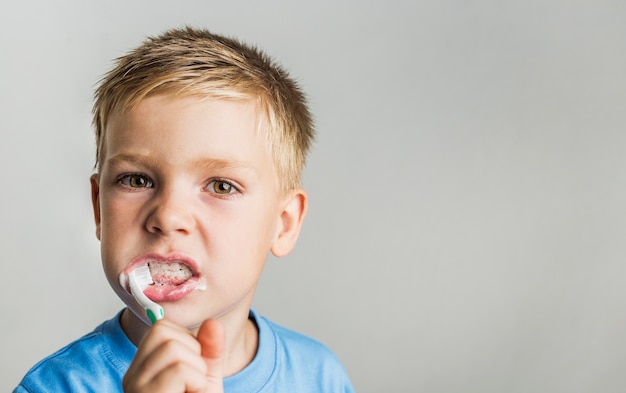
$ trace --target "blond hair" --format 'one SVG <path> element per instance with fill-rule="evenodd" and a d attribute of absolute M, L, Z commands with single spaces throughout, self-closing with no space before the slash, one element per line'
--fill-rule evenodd
<path fill-rule="evenodd" d="M 206 30 L 187 27 L 180 29 L 173 29 L 155 37 L 150 37 L 134 50 L 117 59 L 114 68 L 105 75 L 95 93 L 95 101 L 93 109 L 97 148 L 96 153 L 96 170 L 101 164 L 106 128 L 113 111 L 127 111 L 145 97 L 160 94 L 179 96 L 198 96 L 222 99 L 251 99 L 259 101 L 269 123 L 267 135 L 269 149 L 273 157 L 283 190 L 299 187 L 306 156 L 314 137 L 312 120 L 304 95 L 296 82 L 264 53 L 256 48 L 231 38 L 211 33 Z"/>

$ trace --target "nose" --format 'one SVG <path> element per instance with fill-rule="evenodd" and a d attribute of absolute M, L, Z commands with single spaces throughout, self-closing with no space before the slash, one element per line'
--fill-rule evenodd
<path fill-rule="evenodd" d="M 161 190 L 156 196 L 150 209 L 149 214 L 146 220 L 146 230 L 151 233 L 158 234 L 189 233 L 193 231 L 196 224 L 190 200 L 184 196 L 184 193 L 179 190 L 171 189 L 167 190 Z"/>

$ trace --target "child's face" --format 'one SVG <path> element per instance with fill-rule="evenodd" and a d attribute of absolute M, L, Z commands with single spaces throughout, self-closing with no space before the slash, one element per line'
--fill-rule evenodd
<path fill-rule="evenodd" d="M 107 130 L 100 173 L 91 179 L 98 238 L 101 242 L 103 265 L 108 281 L 121 299 L 138 315 L 143 316 L 143 311 L 118 281 L 120 275 L 138 265 L 149 263 L 154 267 L 182 269 L 173 274 L 163 273 L 158 286 L 151 286 L 145 294 L 164 307 L 166 317 L 184 326 L 195 326 L 206 318 L 219 316 L 237 309 L 247 311 L 268 254 L 281 241 L 285 220 L 285 207 L 289 198 L 280 191 L 280 185 L 273 160 L 267 147 L 265 131 L 256 106 L 252 103 L 193 98 L 169 98 L 164 95 L 145 98 L 129 112 L 112 116 Z M 292 245 L 282 245 L 279 253 L 290 250 Z"/>

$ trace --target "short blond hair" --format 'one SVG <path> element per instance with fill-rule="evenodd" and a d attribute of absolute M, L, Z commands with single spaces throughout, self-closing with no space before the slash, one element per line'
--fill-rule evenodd
<path fill-rule="evenodd" d="M 313 122 L 303 93 L 295 80 L 291 78 L 285 70 L 270 59 L 264 52 L 237 40 L 212 33 L 206 30 L 187 27 L 168 31 L 156 37 L 149 37 L 138 47 L 116 61 L 114 68 L 103 77 L 95 93 L 93 120 L 96 136 L 96 170 L 101 165 L 106 127 L 113 112 L 129 110 L 146 96 L 162 94 L 177 96 L 198 96 L 222 99 L 250 99 L 258 101 L 267 118 L 269 125 L 267 133 L 268 146 L 273 157 L 283 190 L 299 187 L 306 156 L 314 138 Z"/>

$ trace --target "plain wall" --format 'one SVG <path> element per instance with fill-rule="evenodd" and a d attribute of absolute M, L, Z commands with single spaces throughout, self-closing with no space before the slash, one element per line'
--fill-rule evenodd
<path fill-rule="evenodd" d="M 189 23 L 257 44 L 289 69 L 307 91 L 320 133 L 303 178 L 312 203 L 298 246 L 288 258 L 269 261 L 254 307 L 269 318 L 322 340 L 343 359 L 357 392 L 624 392 L 626 384 L 626 241 L 626 7 L 624 1 L 523 1 L 248 1 L 39 1 L 3 3 L 0 7 L 0 184 L 0 246 L 4 279 L 0 287 L 0 391 L 10 391 L 35 362 L 88 331 L 123 307 L 103 278 L 92 218 L 88 179 L 93 169 L 94 141 L 90 120 L 92 90 L 111 62 L 149 35 Z"/>

